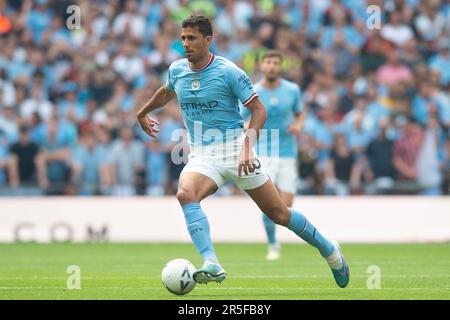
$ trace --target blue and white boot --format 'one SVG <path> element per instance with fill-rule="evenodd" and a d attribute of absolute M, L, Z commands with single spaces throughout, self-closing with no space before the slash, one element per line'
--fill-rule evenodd
<path fill-rule="evenodd" d="M 350 277 L 349 267 L 347 263 L 339 245 L 337 241 L 331 241 L 335 248 L 330 256 L 329 255 L 326 259 L 332 271 L 332 273 L 336 282 L 339 287 L 344 288 L 348 285 Z"/>
<path fill-rule="evenodd" d="M 209 282 L 214 282 L 221 283 L 222 281 L 226 279 L 227 274 L 226 272 L 219 264 L 206 261 L 208 262 L 205 262 L 201 269 L 197 270 L 193 275 L 194 282 L 206 284 Z"/>

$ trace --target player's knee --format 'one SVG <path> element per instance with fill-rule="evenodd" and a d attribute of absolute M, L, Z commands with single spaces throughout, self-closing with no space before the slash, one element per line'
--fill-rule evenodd
<path fill-rule="evenodd" d="M 197 200 L 195 193 L 193 191 L 182 189 L 178 190 L 178 191 L 176 196 L 180 204 L 182 205 L 195 202 L 198 202 L 198 198 Z"/>
<path fill-rule="evenodd" d="M 278 206 L 273 206 L 267 209 L 265 212 L 269 218 L 277 224 L 285 226 L 287 226 L 289 223 L 290 218 L 288 214 L 289 210 L 286 206 L 282 205 L 276 205 Z"/>
<path fill-rule="evenodd" d="M 284 200 L 284 204 L 289 208 L 293 206 L 293 200 L 291 199 L 286 199 L 288 200 Z"/>

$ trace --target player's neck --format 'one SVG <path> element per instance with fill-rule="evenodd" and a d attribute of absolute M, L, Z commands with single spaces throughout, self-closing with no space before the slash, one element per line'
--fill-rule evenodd
<path fill-rule="evenodd" d="M 281 81 L 280 78 L 275 79 L 277 80 L 271 81 L 270 81 L 266 78 L 264 78 L 263 82 L 263 86 L 268 89 L 274 89 L 278 87 L 279 87 Z"/>
<path fill-rule="evenodd" d="M 196 63 L 190 62 L 189 63 L 190 68 L 193 70 L 198 70 L 202 69 L 208 65 L 209 64 L 212 57 L 212 53 L 210 52 L 203 57 L 197 62 Z"/>

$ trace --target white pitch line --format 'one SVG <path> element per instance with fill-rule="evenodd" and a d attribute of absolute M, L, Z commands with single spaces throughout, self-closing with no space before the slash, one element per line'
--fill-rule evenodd
<path fill-rule="evenodd" d="M 264 275 L 233 276 L 232 279 L 300 279 L 306 279 L 329 278 L 328 274 L 324 275 L 274 275 L 270 276 Z M 81 280 L 151 280 L 160 279 L 160 277 L 149 277 L 143 276 L 129 277 L 109 276 L 103 277 L 81 276 Z M 381 276 L 384 278 L 401 278 L 405 279 L 410 278 L 450 278 L 450 274 L 433 274 L 429 275 L 421 274 L 415 274 L 409 275 L 401 274 L 395 275 L 397 274 L 387 275 L 385 274 Z M 50 277 L 46 276 L 40 277 L 32 276 L 34 277 L 1 277 L 0 275 L 0 280 L 66 280 L 68 277 Z M 369 275 L 362 274 L 364 275 L 352 275 L 353 278 L 361 278 L 366 279 Z"/>
<path fill-rule="evenodd" d="M 83 290 L 159 290 L 157 291 L 165 289 L 161 286 L 162 287 L 82 287 L 82 289 L 72 290 L 67 289 L 63 287 L 0 287 L 0 290 L 47 290 L 51 289 L 71 291 L 75 292 L 79 292 Z M 281 287 L 268 288 L 242 287 L 220 287 L 216 288 L 197 288 L 194 290 L 200 290 L 205 291 L 212 290 L 216 291 L 225 290 L 254 290 L 259 291 L 264 290 L 268 291 L 279 290 L 293 291 L 294 290 L 307 290 L 330 291 L 340 291 L 343 289 L 337 288 L 314 288 L 306 287 L 308 288 L 300 287 L 296 288 L 288 287 L 287 288 Z M 372 292 L 379 292 L 384 290 L 395 291 L 399 290 L 402 291 L 449 291 L 450 294 L 450 288 L 382 288 L 378 289 L 356 288 L 346 288 L 345 291 L 353 291 L 366 290 Z"/>
<path fill-rule="evenodd" d="M 269 279 L 273 278 L 282 279 L 293 279 L 300 278 L 298 279 L 319 278 L 329 278 L 329 275 L 307 275 L 303 276 L 299 275 L 286 276 L 280 275 L 275 275 L 271 276 L 261 275 L 260 276 L 256 275 L 252 276 L 251 275 L 247 276 L 235 276 L 232 278 L 241 279 L 250 279 L 254 278 Z M 405 274 L 397 275 L 390 275 L 382 274 L 381 277 L 386 278 L 444 278 L 448 277 L 450 280 L 450 274 L 446 274 L 424 275 L 403 275 Z M 351 275 L 352 278 L 362 278 L 366 279 L 370 275 Z"/>
<path fill-rule="evenodd" d="M 392 265 L 397 266 L 405 263 L 414 262 L 414 264 L 401 266 L 404 267 L 414 267 L 422 265 L 428 266 L 431 264 L 427 262 L 420 263 L 422 262 L 412 259 L 403 259 L 395 257 L 395 259 L 385 260 L 376 259 L 371 261 L 369 260 L 350 260 L 352 265 L 367 265 L 378 264 L 391 266 Z M 0 268 L 25 268 L 29 269 L 36 268 L 60 268 L 62 264 L 8 264 L 3 260 L 0 264 Z M 111 267 L 115 268 L 124 267 L 140 269 L 141 266 L 146 268 L 150 265 L 154 265 L 159 264 L 164 265 L 166 261 L 145 261 L 141 263 L 132 262 L 128 263 L 112 263 Z M 272 267 L 273 265 L 261 260 L 260 262 L 229 262 L 225 265 L 232 266 L 236 266 L 243 267 L 241 266 L 258 267 Z M 315 267 L 323 262 L 319 261 L 310 263 L 298 258 L 297 262 L 292 262 L 284 263 L 282 267 Z M 450 264 L 450 260 L 441 260 L 432 263 L 432 266 L 448 265 Z M 97 266 L 97 264 L 82 261 L 77 264 L 88 266 Z"/>

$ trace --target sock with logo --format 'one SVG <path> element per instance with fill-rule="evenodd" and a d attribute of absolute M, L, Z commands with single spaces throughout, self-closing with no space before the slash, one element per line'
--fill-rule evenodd
<path fill-rule="evenodd" d="M 199 203 L 190 203 L 182 206 L 187 227 L 190 234 L 192 240 L 197 250 L 201 255 L 205 261 L 217 263 L 217 257 L 214 250 L 210 235 L 210 228 L 209 223 L 207 217 L 201 207 Z"/>

